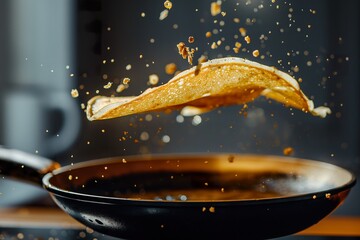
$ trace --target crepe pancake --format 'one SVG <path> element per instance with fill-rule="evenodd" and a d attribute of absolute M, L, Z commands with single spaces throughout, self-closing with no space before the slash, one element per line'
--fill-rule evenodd
<path fill-rule="evenodd" d="M 292 107 L 316 116 L 324 117 L 331 112 L 329 108 L 325 107 L 314 108 L 313 101 L 309 100 L 301 90 L 297 81 L 289 75 L 273 67 L 267 66 L 241 58 L 228 57 L 224 58 L 214 59 L 191 68 L 180 73 L 174 77 L 167 83 L 157 87 L 149 88 L 141 94 L 137 96 L 118 97 L 96 96 L 89 100 L 86 111 L 88 120 L 101 120 L 154 111 L 161 111 L 169 109 L 178 109 L 182 110 L 182 114 L 186 116 L 200 114 L 214 109 L 219 107 L 246 103 L 252 101 L 259 96 L 263 96 L 281 103 L 288 107 Z"/>

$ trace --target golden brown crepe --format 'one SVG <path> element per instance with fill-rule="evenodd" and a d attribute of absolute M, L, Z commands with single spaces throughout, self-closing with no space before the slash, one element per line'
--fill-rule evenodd
<path fill-rule="evenodd" d="M 153 111 L 160 111 L 168 109 L 182 109 L 181 113 L 186 116 L 200 114 L 214 109 L 223 106 L 242 104 L 252 101 L 256 98 L 261 95 L 276 101 L 282 103 L 286 106 L 296 108 L 316 116 L 324 117 L 330 113 L 330 109 L 326 107 L 322 107 L 314 108 L 313 102 L 307 98 L 301 90 L 297 81 L 289 75 L 273 67 L 269 67 L 261 64 L 244 59 L 238 58 L 230 57 L 211 60 L 182 72 L 174 77 L 167 83 L 158 87 L 150 88 L 138 96 L 116 97 L 96 96 L 89 100 L 86 112 L 89 120 L 99 120 L 120 117 L 135 114 Z"/>

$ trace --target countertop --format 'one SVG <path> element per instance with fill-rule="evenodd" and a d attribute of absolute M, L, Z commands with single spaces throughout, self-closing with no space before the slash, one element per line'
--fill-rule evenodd
<path fill-rule="evenodd" d="M 66 231 L 78 231 L 79 239 L 86 239 L 84 235 L 90 235 L 95 233 L 91 230 L 69 216 L 61 210 L 56 208 L 42 207 L 23 207 L 25 208 L 0 209 L 0 239 L 10 239 L 5 236 L 6 231 L 10 233 L 9 229 L 52 229 L 53 231 L 66 229 Z M 296 234 L 296 236 L 320 236 L 341 237 L 353 239 L 360 238 L 360 217 L 354 217 L 330 215 L 315 225 L 301 232 Z M 96 238 L 92 237 L 91 239 L 113 239 L 103 235 L 100 235 L 104 238 L 100 238 L 99 238 L 98 234 Z M 18 232 L 16 238 L 21 239 L 24 233 Z M 5 234 L 1 232 L 5 230 Z"/>

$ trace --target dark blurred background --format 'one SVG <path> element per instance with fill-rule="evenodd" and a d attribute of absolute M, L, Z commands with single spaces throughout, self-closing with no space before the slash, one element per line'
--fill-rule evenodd
<path fill-rule="evenodd" d="M 320 0 L 316 1 L 292 1 L 229 0 L 221 2 L 223 14 L 210 16 L 210 1 L 173 1 L 173 7 L 164 20 L 159 19 L 160 13 L 164 10 L 163 1 L 73 0 L 54 1 L 40 0 L 0 0 L 0 144 L 50 158 L 65 164 L 110 156 L 155 153 L 194 152 L 221 152 L 254 153 L 282 155 L 284 148 L 291 147 L 295 150 L 293 156 L 329 162 L 347 168 L 360 175 L 359 146 L 359 31 L 360 27 L 359 2 L 355 0 L 337 1 Z M 148 87 L 148 75 L 157 73 L 161 84 L 167 82 L 172 76 L 165 73 L 164 68 L 167 63 L 175 63 L 180 71 L 189 68 L 189 64 L 178 55 L 176 45 L 181 40 L 191 47 L 198 47 L 194 63 L 202 55 L 212 58 L 230 56 L 242 57 L 276 67 L 302 80 L 300 86 L 316 105 L 326 105 L 332 109 L 332 114 L 323 120 L 296 110 L 288 109 L 276 103 L 270 103 L 262 98 L 249 104 L 246 117 L 240 113 L 242 106 L 224 108 L 193 118 L 183 118 L 178 112 L 145 114 L 98 122 L 88 122 L 81 106 L 86 104 L 87 100 L 96 95 L 138 95 Z M 43 190 L 7 180 L 0 180 L 0 206 L 5 207 L 46 201 L 47 197 Z M 346 202 L 334 213 L 342 215 L 360 215 L 360 188 L 358 184 Z M 131 78 L 129 88 L 118 94 L 115 90 L 125 77 Z M 252 42 L 247 45 L 239 31 L 239 27 L 245 28 Z M 237 41 L 243 44 L 238 54 L 232 50 Z M 71 98 L 70 89 L 78 89 L 79 98 Z M 252 50 L 260 50 L 260 57 L 252 57 Z M 211 48 L 212 43 L 220 40 L 221 44 L 215 49 Z M 191 44 L 186 42 L 189 36 L 194 36 L 195 42 Z M 114 84 L 109 90 L 102 87 L 109 82 Z M 213 33 L 209 39 L 204 36 L 207 31 Z"/>

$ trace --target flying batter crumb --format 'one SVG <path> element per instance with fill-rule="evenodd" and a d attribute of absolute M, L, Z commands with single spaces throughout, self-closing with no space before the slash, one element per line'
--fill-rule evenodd
<path fill-rule="evenodd" d="M 167 18 L 169 12 L 170 11 L 166 9 L 164 10 L 160 13 L 159 20 L 161 21 L 165 19 L 166 18 Z"/>
<path fill-rule="evenodd" d="M 193 43 L 195 39 L 194 38 L 193 36 L 189 36 L 188 38 L 188 42 L 191 43 Z"/>
<path fill-rule="evenodd" d="M 164 7 L 169 10 L 172 8 L 172 2 L 168 0 L 166 0 L 164 3 Z"/>
<path fill-rule="evenodd" d="M 154 74 L 150 74 L 152 75 L 149 75 L 149 79 L 148 83 L 151 85 L 155 85 L 159 82 L 159 78 L 158 75 Z"/>
<path fill-rule="evenodd" d="M 184 42 L 181 42 L 177 44 L 178 51 L 180 55 L 181 55 L 183 59 L 187 59 L 189 64 L 191 64 L 192 66 L 193 60 L 193 56 L 195 52 L 195 49 L 187 47 L 186 46 Z"/>
<path fill-rule="evenodd" d="M 170 63 L 165 66 L 165 70 L 166 74 L 171 75 L 175 73 L 177 69 L 177 67 L 175 63 Z"/>
<path fill-rule="evenodd" d="M 123 80 L 123 84 L 129 84 L 130 80 L 130 78 L 125 77 Z"/>
<path fill-rule="evenodd" d="M 292 155 L 294 153 L 294 149 L 291 147 L 287 147 L 283 149 L 283 154 L 286 156 Z"/>
<path fill-rule="evenodd" d="M 242 37 L 245 37 L 247 32 L 245 28 L 241 27 L 240 29 L 239 27 L 239 31 Z"/>
<path fill-rule="evenodd" d="M 208 61 L 208 57 L 204 55 L 201 55 L 199 59 L 198 60 L 198 64 L 204 63 L 204 62 Z"/>
<path fill-rule="evenodd" d="M 71 95 L 74 99 L 75 98 L 79 97 L 79 93 L 77 89 L 72 89 L 71 91 Z"/>
<path fill-rule="evenodd" d="M 117 93 L 119 93 L 125 90 L 126 88 L 127 87 L 123 84 L 119 84 L 116 90 Z"/>
<path fill-rule="evenodd" d="M 107 84 L 102 87 L 105 89 L 110 89 L 112 85 L 112 82 L 108 82 Z"/>
<path fill-rule="evenodd" d="M 254 57 L 258 57 L 260 53 L 259 54 L 259 50 L 254 50 L 252 53 L 252 54 Z"/>
<path fill-rule="evenodd" d="M 210 11 L 212 16 L 215 16 L 221 13 L 221 4 L 218 2 L 212 2 L 211 4 Z"/>
<path fill-rule="evenodd" d="M 214 41 L 211 46 L 211 49 L 216 49 L 218 46 Z"/>

